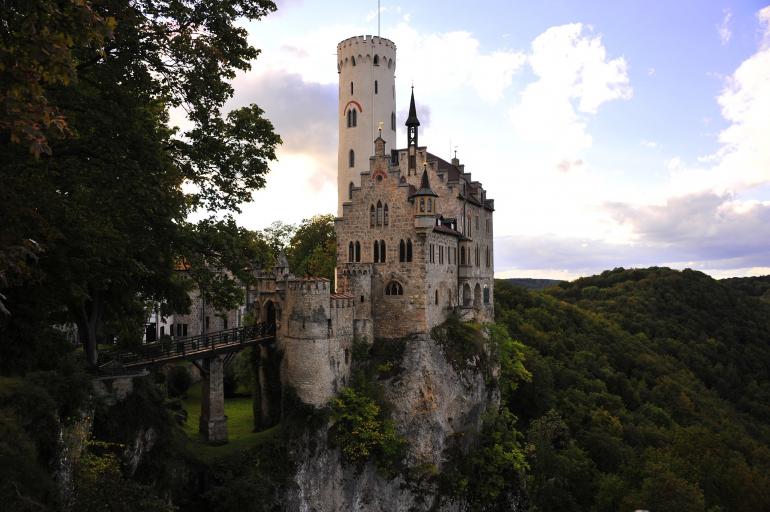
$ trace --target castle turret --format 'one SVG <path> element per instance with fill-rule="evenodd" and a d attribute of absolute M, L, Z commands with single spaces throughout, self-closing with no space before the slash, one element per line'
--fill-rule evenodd
<path fill-rule="evenodd" d="M 395 103 L 395 81 L 396 47 L 391 40 L 369 35 L 349 38 L 339 43 L 337 49 L 339 80 L 339 135 L 338 158 L 338 216 L 342 216 L 342 204 L 351 199 L 353 189 L 360 186 L 360 172 L 368 170 L 369 157 L 373 155 L 372 141 L 377 137 L 377 129 L 381 122 L 384 129 L 380 135 L 389 148 L 396 148 Z"/>
<path fill-rule="evenodd" d="M 431 227 L 435 224 L 435 220 L 438 205 L 437 202 L 438 196 L 431 188 L 429 181 L 427 163 L 424 165 L 420 188 L 409 196 L 413 200 L 415 211 L 415 227 Z"/>

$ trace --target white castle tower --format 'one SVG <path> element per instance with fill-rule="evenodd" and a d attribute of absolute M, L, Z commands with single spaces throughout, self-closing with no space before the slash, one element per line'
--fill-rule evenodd
<path fill-rule="evenodd" d="M 338 44 L 337 53 L 339 80 L 339 135 L 338 158 L 338 216 L 342 216 L 342 204 L 350 199 L 352 188 L 360 186 L 360 173 L 369 169 L 369 157 L 374 154 L 373 142 L 379 134 L 378 129 L 382 127 L 382 137 L 386 142 L 386 152 L 396 148 L 395 84 L 396 46 L 392 41 L 376 36 L 349 37 Z"/>

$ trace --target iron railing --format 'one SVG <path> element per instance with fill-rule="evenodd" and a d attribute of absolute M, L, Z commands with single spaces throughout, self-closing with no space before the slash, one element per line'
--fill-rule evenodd
<path fill-rule="evenodd" d="M 223 353 L 238 349 L 245 345 L 273 339 L 275 335 L 275 324 L 260 323 L 254 325 L 241 327 L 182 338 L 166 338 L 158 342 L 144 344 L 130 351 L 116 353 L 116 360 L 124 367 L 133 367 L 184 359 L 193 359 L 217 353 Z"/>

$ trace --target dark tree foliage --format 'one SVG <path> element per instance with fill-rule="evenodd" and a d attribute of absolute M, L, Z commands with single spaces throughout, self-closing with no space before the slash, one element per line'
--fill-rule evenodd
<path fill-rule="evenodd" d="M 770 509 L 770 465 L 768 399 L 770 387 L 770 305 L 699 272 L 653 268 L 629 270 L 617 269 L 540 292 L 531 292 L 499 282 L 496 286 L 496 314 L 514 338 L 526 345 L 526 367 L 532 375 L 531 382 L 522 382 L 506 402 L 528 432 L 529 493 L 534 508 L 538 510 L 761 510 Z"/>
<path fill-rule="evenodd" d="M 127 341 L 140 336 L 147 300 L 185 305 L 189 282 L 205 286 L 209 301 L 225 308 L 240 299 L 233 280 L 247 277 L 246 264 L 258 263 L 263 253 L 251 235 L 237 227 L 229 216 L 262 185 L 280 139 L 258 106 L 252 105 L 225 113 L 222 108 L 233 92 L 229 82 L 238 70 L 246 70 L 259 51 L 248 45 L 246 30 L 236 25 L 237 19 L 258 19 L 276 8 L 269 0 L 190 0 L 181 2 L 160 0 L 97 0 L 77 2 L 60 1 L 51 3 L 49 26 L 66 25 L 61 36 L 69 42 L 59 71 L 70 78 L 35 79 L 45 102 L 65 119 L 71 136 L 47 139 L 51 155 L 35 158 L 22 146 L 12 143 L 11 125 L 0 125 L 0 216 L 4 221 L 0 236 L 0 296 L 0 346 L 5 364 L 19 371 L 38 365 L 15 347 L 32 345 L 31 358 L 54 344 L 50 325 L 74 322 L 90 364 L 97 364 L 97 341 L 118 334 Z M 31 44 L 24 34 L 35 29 L 26 27 L 26 32 L 11 31 L 2 43 L 12 50 L 2 56 L 20 65 L 39 66 L 38 54 L 23 49 Z M 182 134 L 167 126 L 171 107 L 185 112 L 192 127 Z M 195 210 L 218 211 L 218 217 L 191 226 L 186 219 Z M 10 21 L 27 27 L 19 14 Z M 14 15 L 23 12 L 13 1 Z"/>

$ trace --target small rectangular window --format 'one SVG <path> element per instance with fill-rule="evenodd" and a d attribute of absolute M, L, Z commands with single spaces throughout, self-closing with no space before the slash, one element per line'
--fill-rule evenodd
<path fill-rule="evenodd" d="M 185 337 L 188 335 L 188 329 L 187 331 L 188 324 L 182 324 L 182 336 Z"/>

